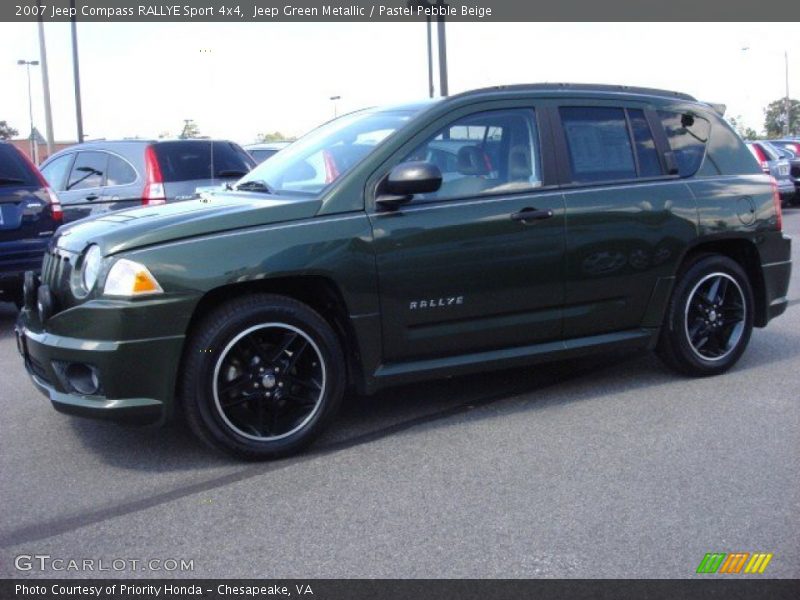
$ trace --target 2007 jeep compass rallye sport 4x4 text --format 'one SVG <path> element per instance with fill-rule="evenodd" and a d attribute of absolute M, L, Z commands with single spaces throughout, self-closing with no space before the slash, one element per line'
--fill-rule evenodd
<path fill-rule="evenodd" d="M 366 394 L 386 385 L 624 348 L 655 348 L 670 367 L 692 376 L 715 375 L 737 363 L 753 331 L 784 311 L 790 272 L 790 239 L 782 233 L 780 202 L 775 188 L 738 137 L 711 106 L 680 93 L 615 86 L 529 85 L 485 89 L 420 104 L 358 111 L 323 125 L 252 171 L 232 189 L 194 201 L 122 211 L 62 227 L 45 258 L 40 281 L 29 274 L 17 328 L 19 347 L 35 385 L 64 413 L 162 423 L 180 409 L 195 432 L 209 444 L 247 458 L 269 458 L 293 453 L 308 444 L 333 417 L 347 387 Z"/>

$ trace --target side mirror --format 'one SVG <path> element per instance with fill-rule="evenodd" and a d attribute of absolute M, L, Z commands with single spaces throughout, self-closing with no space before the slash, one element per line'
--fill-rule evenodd
<path fill-rule="evenodd" d="M 422 161 L 402 163 L 394 167 L 379 186 L 376 201 L 377 205 L 388 209 L 392 209 L 411 200 L 415 194 L 435 192 L 442 186 L 442 175 L 440 169 L 434 164 Z"/>

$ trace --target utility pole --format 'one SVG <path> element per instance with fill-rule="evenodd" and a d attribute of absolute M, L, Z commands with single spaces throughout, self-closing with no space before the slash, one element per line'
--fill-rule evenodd
<path fill-rule="evenodd" d="M 788 137 L 790 133 L 790 108 L 789 83 L 788 53 L 785 49 L 785 110 L 786 118 L 784 128 L 784 135 Z"/>
<path fill-rule="evenodd" d="M 331 96 L 330 99 L 333 103 L 334 109 L 334 118 L 337 118 L 338 115 L 337 104 L 341 97 L 340 95 L 334 95 L 336 96 Z"/>
<path fill-rule="evenodd" d="M 17 61 L 18 66 L 26 66 L 27 76 L 29 107 L 30 132 L 29 136 L 30 148 L 30 157 L 32 161 L 36 161 L 35 157 L 37 153 L 36 151 L 34 137 L 34 126 L 32 106 L 31 77 L 30 79 L 30 67 L 33 66 L 39 65 L 39 61 L 30 61 L 21 59 Z"/>
<path fill-rule="evenodd" d="M 81 101 L 80 80 L 78 50 L 76 16 L 71 17 L 71 30 L 72 48 L 73 66 L 74 88 L 78 143 L 82 143 L 84 139 Z M 70 5 L 73 15 L 76 15 L 75 0 L 70 0 Z"/>
<path fill-rule="evenodd" d="M 440 78 L 440 95 L 444 97 L 448 96 L 448 85 L 447 62 L 445 23 L 445 17 L 442 15 L 437 16 L 439 56 Z M 444 8 L 448 6 L 443 0 L 439 0 L 438 6 Z"/>
<path fill-rule="evenodd" d="M 44 100 L 44 105 L 46 132 L 47 150 L 48 156 L 52 155 L 54 150 L 54 141 L 51 106 L 48 68 L 46 47 L 40 0 L 37 0 L 37 7 L 40 7 L 38 22 L 38 27 L 42 80 Z"/>
<path fill-rule="evenodd" d="M 434 98 L 434 83 L 433 68 L 432 45 L 432 24 L 430 16 L 426 16 L 427 36 L 427 49 L 428 79 L 429 97 Z"/>

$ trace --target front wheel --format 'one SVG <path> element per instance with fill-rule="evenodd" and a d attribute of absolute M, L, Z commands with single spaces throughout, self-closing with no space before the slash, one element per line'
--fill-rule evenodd
<path fill-rule="evenodd" d="M 748 277 L 739 264 L 727 257 L 719 255 L 703 255 L 697 257 L 679 276 L 666 315 L 658 346 L 658 353 L 667 365 L 679 372 L 693 376 L 708 376 L 722 373 L 734 365 L 742 355 L 750 339 L 754 317 L 754 302 L 752 289 Z"/>
<path fill-rule="evenodd" d="M 310 444 L 334 415 L 341 401 L 345 384 L 344 357 L 336 334 L 325 320 L 308 306 L 289 298 L 265 294 L 255 294 L 228 302 L 205 317 L 188 341 L 182 380 L 182 399 L 187 419 L 192 430 L 209 445 L 243 458 L 254 459 L 269 459 L 293 454 Z"/>

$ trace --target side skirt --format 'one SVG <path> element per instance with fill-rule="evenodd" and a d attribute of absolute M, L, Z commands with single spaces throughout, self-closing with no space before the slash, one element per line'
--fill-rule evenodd
<path fill-rule="evenodd" d="M 383 364 L 379 366 L 374 374 L 366 383 L 366 392 L 371 393 L 388 386 L 425 380 L 521 366 L 588 355 L 602 351 L 615 350 L 654 349 L 659 333 L 659 328 L 638 328 L 624 331 L 518 347 L 440 358 Z"/>

